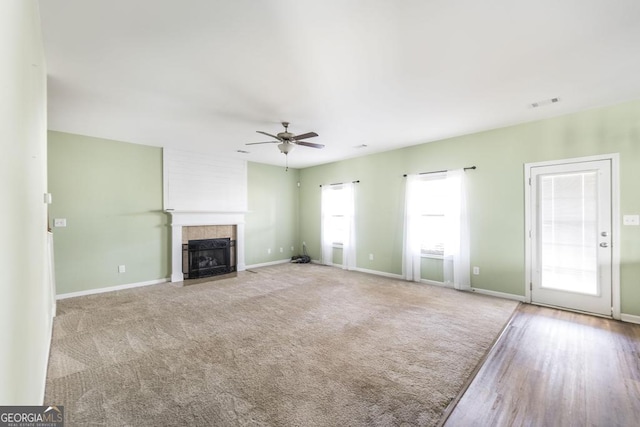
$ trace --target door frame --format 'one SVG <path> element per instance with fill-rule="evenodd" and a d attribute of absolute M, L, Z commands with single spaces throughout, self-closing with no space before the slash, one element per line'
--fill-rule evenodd
<path fill-rule="evenodd" d="M 562 159 L 524 164 L 524 177 L 525 237 L 525 303 L 532 303 L 532 238 L 531 234 L 532 224 L 532 214 L 531 209 L 535 207 L 532 202 L 531 171 L 532 167 L 551 166 L 602 160 L 609 160 L 611 164 L 611 230 L 612 234 L 611 239 L 612 251 L 611 278 L 612 318 L 620 320 L 621 316 L 620 301 L 620 222 L 619 153 L 605 154 L 585 157 Z"/>

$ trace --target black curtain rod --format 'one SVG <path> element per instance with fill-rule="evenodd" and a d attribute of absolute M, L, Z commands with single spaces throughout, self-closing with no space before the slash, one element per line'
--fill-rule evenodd
<path fill-rule="evenodd" d="M 324 185 L 333 186 L 338 185 L 342 185 L 345 183 L 333 183 L 331 184 L 326 184 Z M 352 181 L 352 183 L 357 183 L 361 182 L 358 180 L 354 180 L 356 181 Z M 324 186 L 321 183 L 320 187 Z"/>
<path fill-rule="evenodd" d="M 441 171 L 422 172 L 417 174 L 420 175 L 431 174 L 440 173 L 444 173 L 449 171 L 447 170 L 439 170 Z M 476 168 L 476 166 L 470 166 L 472 167 L 466 167 L 462 169 L 464 170 L 475 170 Z M 407 177 L 408 174 L 405 174 L 402 176 Z"/>

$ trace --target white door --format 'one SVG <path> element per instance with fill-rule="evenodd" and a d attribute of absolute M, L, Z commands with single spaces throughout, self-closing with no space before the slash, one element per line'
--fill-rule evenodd
<path fill-rule="evenodd" d="M 530 167 L 531 245 L 531 302 L 560 307 L 608 316 L 612 316 L 612 232 L 611 159 Z"/>

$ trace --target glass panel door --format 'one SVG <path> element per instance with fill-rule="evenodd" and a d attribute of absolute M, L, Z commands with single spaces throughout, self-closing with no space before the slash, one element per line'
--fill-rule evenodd
<path fill-rule="evenodd" d="M 531 177 L 532 219 L 531 242 L 532 253 L 531 296 L 532 302 L 611 316 L 611 166 L 609 160 L 592 161 L 531 167 Z"/>

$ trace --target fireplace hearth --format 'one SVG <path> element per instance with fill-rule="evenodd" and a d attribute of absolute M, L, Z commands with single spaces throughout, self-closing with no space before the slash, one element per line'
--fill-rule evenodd
<path fill-rule="evenodd" d="M 214 276 L 231 273 L 236 271 L 235 258 L 232 254 L 235 249 L 235 241 L 228 238 L 216 238 L 214 239 L 207 239 L 189 240 L 188 243 L 182 245 L 183 249 L 183 267 L 184 279 L 193 279 Z"/>

